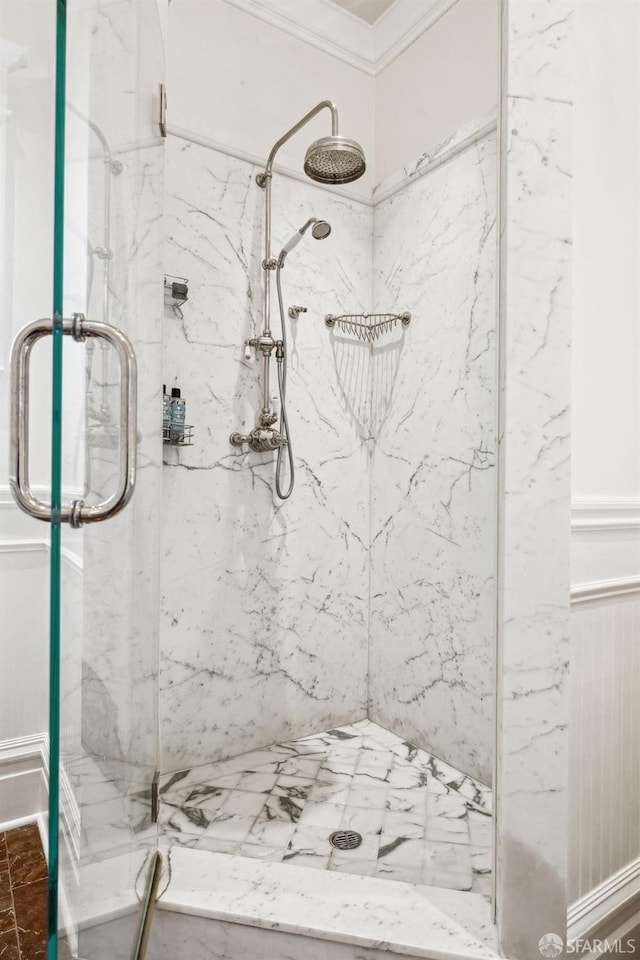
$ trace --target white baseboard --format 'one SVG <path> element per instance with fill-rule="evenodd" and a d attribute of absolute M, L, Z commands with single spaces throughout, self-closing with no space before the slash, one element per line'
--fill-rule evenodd
<path fill-rule="evenodd" d="M 570 906 L 568 912 L 568 927 L 567 936 L 569 940 L 605 938 L 611 941 L 623 936 L 637 920 L 638 911 L 640 907 L 640 858 L 636 858 Z"/>
<path fill-rule="evenodd" d="M 46 818 L 48 810 L 49 778 L 49 738 L 47 732 L 26 737 L 0 741 L 0 832 L 37 821 L 46 857 L 48 847 Z M 65 842 L 77 860 L 79 855 L 81 817 L 77 801 L 65 770 L 60 770 L 60 814 L 63 821 Z"/>
<path fill-rule="evenodd" d="M 16 826 L 26 822 L 33 822 L 48 806 L 48 734 L 40 733 L 31 736 L 0 741 L 0 823 L 7 825 Z"/>

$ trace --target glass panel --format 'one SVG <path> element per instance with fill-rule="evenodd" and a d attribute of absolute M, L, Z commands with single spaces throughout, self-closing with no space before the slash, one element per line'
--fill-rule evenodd
<path fill-rule="evenodd" d="M 0 742 L 4 754 L 14 758 L 14 765 L 2 769 L 13 776 L 4 779 L 0 791 L 0 829 L 13 828 L 37 817 L 44 828 L 47 794 L 40 758 L 45 758 L 48 726 L 49 556 L 55 557 L 59 531 L 23 514 L 13 501 L 7 481 L 10 473 L 8 432 L 11 395 L 9 353 L 12 339 L 25 325 L 41 317 L 51 317 L 53 300 L 55 79 L 56 5 L 52 0 L 36 0 L 28 5 L 17 0 L 0 1 L 0 342 L 0 509 L 0 594 L 2 650 L 0 666 Z M 51 498 L 51 337 L 33 349 L 30 367 L 30 486 L 41 501 Z M 37 908 L 46 910 L 45 885 L 42 881 L 32 894 L 43 898 Z M 52 802 L 55 806 L 57 796 L 55 767 L 50 777 Z M 57 592 L 51 593 L 52 625 L 56 623 Z M 19 946 L 3 941 L 3 949 L 12 955 Z M 49 849 L 50 861 L 56 863 L 55 842 Z M 49 898 L 55 902 L 56 884 L 52 881 Z M 54 882 L 56 866 L 49 873 Z"/>
<path fill-rule="evenodd" d="M 161 226 L 163 150 L 157 122 L 163 54 L 157 0 L 0 1 L 0 292 L 3 314 L 0 330 L 0 401 L 7 412 L 10 404 L 9 353 L 12 336 L 37 317 L 54 317 L 54 332 L 35 346 L 30 365 L 30 482 L 36 496 L 53 507 L 51 526 L 27 517 L 14 505 L 8 484 L 8 416 L 0 417 L 0 582 L 3 638 L 0 677 L 0 741 L 17 759 L 20 790 L 0 789 L 0 823 L 3 829 L 46 812 L 47 794 L 38 759 L 50 742 L 49 895 L 48 956 L 112 957 L 118 939 L 129 956 L 138 937 L 141 896 L 157 839 L 150 808 L 157 761 L 157 706 L 158 524 L 161 455 L 160 404 L 160 323 L 163 285 Z M 92 339 L 83 344 L 62 335 L 61 318 L 77 313 L 121 329 L 132 342 L 138 361 L 138 481 L 134 501 L 114 520 L 73 530 L 55 520 L 60 505 L 77 499 L 93 505 L 111 495 L 119 476 L 118 439 L 127 419 L 120 410 L 120 371 L 114 353 Z"/>
<path fill-rule="evenodd" d="M 157 121 L 159 86 L 163 78 L 163 55 L 156 0 L 73 2 L 68 4 L 68 49 L 74 53 L 67 61 L 65 216 L 64 233 L 64 316 L 82 312 L 88 319 L 118 327 L 131 341 L 138 360 L 138 472 L 135 495 L 127 508 L 111 520 L 74 529 L 63 527 L 61 556 L 60 927 L 65 953 L 88 960 L 114 955 L 117 942 L 128 956 L 136 939 L 147 866 L 156 847 L 156 829 L 151 816 L 152 787 L 157 767 L 157 683 L 158 551 L 161 444 L 160 424 L 162 268 L 161 220 L 163 152 Z M 82 344 L 64 338 L 63 439 L 62 469 L 64 501 L 81 500 L 91 506 L 107 499 L 117 486 L 120 469 L 119 440 L 128 418 L 120 408 L 121 371 L 117 355 L 104 341 L 91 339 Z"/>

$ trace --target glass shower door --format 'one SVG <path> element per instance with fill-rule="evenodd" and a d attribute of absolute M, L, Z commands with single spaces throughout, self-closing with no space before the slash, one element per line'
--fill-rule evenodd
<path fill-rule="evenodd" d="M 157 0 L 35 0 L 29 3 L 0 0 L 0 22 L 6 42 L 21 48 L 25 74 L 16 69 L 7 78 L 9 177 L 5 175 L 4 192 L 16 209 L 13 234 L 5 229 L 4 245 L 12 248 L 13 289 L 23 288 L 18 311 L 14 295 L 11 315 L 17 335 L 13 351 L 11 476 L 15 494 L 24 511 L 37 518 L 50 561 L 49 626 L 49 914 L 46 956 L 91 959 L 138 956 L 148 878 L 156 862 L 155 792 L 157 763 L 157 643 L 161 427 L 162 203 L 163 148 L 158 121 L 163 48 Z M 33 166 L 38 156 L 36 175 L 29 178 L 20 163 Z M 23 161 L 24 145 L 37 146 Z M 45 195 L 39 206 L 29 193 Z M 46 256 L 32 256 L 42 243 Z"/>
<path fill-rule="evenodd" d="M 159 522 L 162 445 L 161 428 L 161 319 L 163 307 L 162 217 L 163 147 L 159 126 L 163 52 L 157 1 L 69 0 L 66 21 L 67 42 L 65 117 L 64 317 L 80 312 L 91 323 L 123 333 L 135 353 L 137 421 L 132 422 L 127 366 L 118 347 L 103 336 L 89 337 L 81 345 L 65 337 L 63 362 L 61 464 L 68 496 L 94 506 L 108 500 L 126 479 L 127 448 L 136 468 L 135 491 L 127 507 L 106 521 L 62 528 L 60 566 L 60 920 L 70 927 L 71 955 L 93 960 L 131 954 L 140 935 L 145 893 L 157 845 L 154 796 L 158 753 L 157 711 L 159 583 Z"/>

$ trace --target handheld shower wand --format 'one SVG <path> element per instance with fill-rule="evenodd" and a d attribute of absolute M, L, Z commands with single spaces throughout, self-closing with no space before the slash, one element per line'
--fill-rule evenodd
<path fill-rule="evenodd" d="M 331 225 L 326 221 L 317 219 L 312 217 L 296 232 L 284 246 L 279 255 L 278 260 L 278 265 L 282 266 L 287 255 L 298 245 L 311 225 L 313 224 L 312 231 L 312 236 L 316 239 L 324 239 L 330 235 L 331 231 Z"/>
<path fill-rule="evenodd" d="M 276 276 L 276 284 L 279 308 L 281 329 L 281 340 L 276 347 L 276 356 L 280 405 L 280 433 L 286 442 L 289 467 L 289 483 L 284 493 L 281 481 L 283 458 L 283 447 L 279 446 L 277 452 L 275 483 L 278 497 L 283 500 L 288 499 L 293 490 L 295 475 L 294 461 L 286 408 L 286 396 L 288 353 L 285 315 L 281 283 L 281 272 L 287 256 L 302 240 L 309 227 L 313 225 L 311 232 L 314 239 L 324 239 L 331 234 L 331 226 L 327 221 L 310 218 L 290 239 L 284 246 L 277 259 Z"/>

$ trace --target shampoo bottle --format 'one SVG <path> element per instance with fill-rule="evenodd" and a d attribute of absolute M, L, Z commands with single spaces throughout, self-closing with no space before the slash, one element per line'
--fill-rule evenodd
<path fill-rule="evenodd" d="M 171 395 L 171 436 L 180 442 L 184 439 L 185 429 L 185 421 L 186 405 L 185 400 L 181 398 L 181 392 L 179 388 L 172 388 Z"/>

